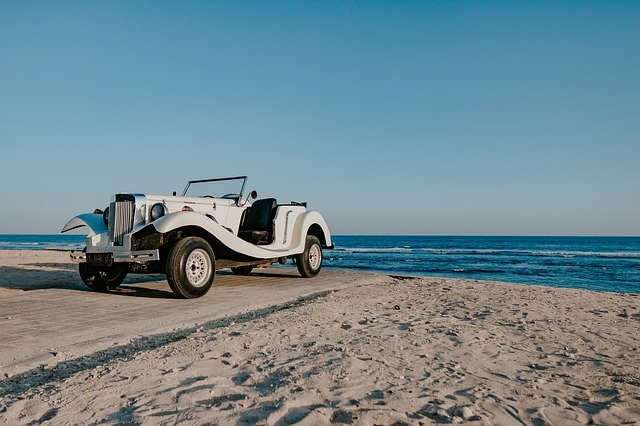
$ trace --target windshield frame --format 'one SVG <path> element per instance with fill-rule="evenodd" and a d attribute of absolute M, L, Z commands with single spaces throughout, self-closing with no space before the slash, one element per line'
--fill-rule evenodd
<path fill-rule="evenodd" d="M 234 177 L 217 178 L 209 179 L 193 180 L 189 180 L 182 193 L 183 198 L 185 196 L 190 186 L 193 184 L 212 182 L 226 181 L 237 180 L 243 180 L 242 184 L 241 189 L 238 195 L 237 200 L 241 200 L 246 184 L 247 180 L 247 176 L 238 176 Z"/>

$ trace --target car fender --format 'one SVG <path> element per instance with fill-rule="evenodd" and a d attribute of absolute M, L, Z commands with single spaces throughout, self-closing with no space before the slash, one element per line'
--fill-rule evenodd
<path fill-rule="evenodd" d="M 320 227 L 325 238 L 319 237 L 320 241 L 324 248 L 331 248 L 333 247 L 331 239 L 331 235 L 328 227 L 322 216 L 317 211 L 309 211 L 301 214 L 297 218 L 293 233 L 293 241 L 298 243 L 298 247 L 296 247 L 296 251 L 303 251 L 307 234 L 314 234 L 316 230 L 311 230 L 314 225 Z"/>
<path fill-rule="evenodd" d="M 87 236 L 91 236 L 107 232 L 108 229 L 104 223 L 102 214 L 86 213 L 76 216 L 68 221 L 66 225 L 62 228 L 61 233 L 63 233 L 86 226 L 89 228 L 89 232 L 87 232 Z"/>

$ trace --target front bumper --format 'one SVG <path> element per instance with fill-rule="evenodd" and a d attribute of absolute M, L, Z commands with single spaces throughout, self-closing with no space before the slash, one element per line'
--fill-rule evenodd
<path fill-rule="evenodd" d="M 114 263 L 144 263 L 146 262 L 160 260 L 159 250 L 154 250 L 127 251 L 111 252 L 99 252 L 103 254 L 111 254 L 111 258 Z M 72 261 L 77 262 L 87 262 L 87 253 L 83 252 L 72 252 L 70 255 Z"/>

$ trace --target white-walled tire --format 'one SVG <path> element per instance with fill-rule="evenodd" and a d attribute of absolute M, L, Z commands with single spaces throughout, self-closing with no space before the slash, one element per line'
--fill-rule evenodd
<path fill-rule="evenodd" d="M 127 276 L 127 272 L 117 269 L 112 266 L 94 266 L 90 265 L 85 262 L 79 263 L 79 273 L 83 283 L 93 290 L 102 291 L 112 290 L 119 287 Z"/>
<path fill-rule="evenodd" d="M 318 238 L 312 235 L 307 235 L 305 243 L 305 248 L 304 252 L 296 256 L 296 265 L 301 276 L 308 278 L 317 276 L 320 271 L 322 266 L 323 256 L 322 247 Z"/>
<path fill-rule="evenodd" d="M 196 298 L 205 295 L 209 290 L 213 283 L 215 276 L 215 257 L 210 245 L 204 239 L 197 237 L 186 237 L 175 244 L 171 250 L 167 259 L 166 272 L 169 285 L 176 296 L 183 298 Z"/>

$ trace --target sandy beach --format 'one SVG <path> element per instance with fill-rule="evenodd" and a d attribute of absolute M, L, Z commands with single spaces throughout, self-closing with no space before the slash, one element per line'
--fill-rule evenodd
<path fill-rule="evenodd" d="M 43 251 L 0 251 L 0 424 L 174 424 L 178 422 L 189 424 L 422 424 L 467 422 L 479 424 L 637 424 L 640 414 L 640 296 L 470 280 L 401 277 L 360 272 L 325 270 L 314 280 L 297 279 L 291 268 L 271 268 L 245 278 L 221 272 L 212 291 L 200 300 L 174 300 L 162 276 L 132 276 L 121 289 L 107 295 L 85 291 L 65 252 Z"/>

